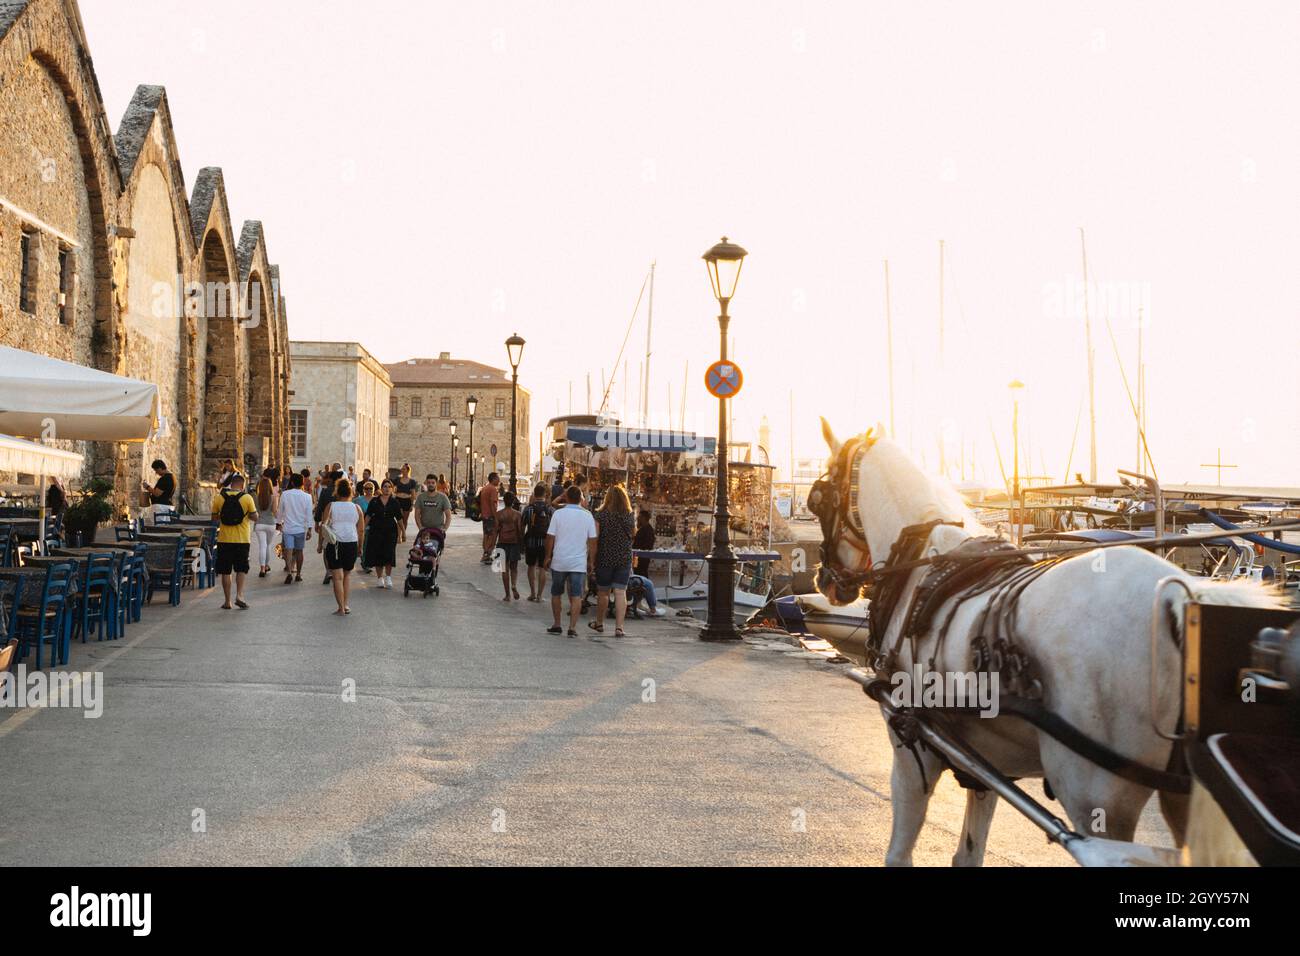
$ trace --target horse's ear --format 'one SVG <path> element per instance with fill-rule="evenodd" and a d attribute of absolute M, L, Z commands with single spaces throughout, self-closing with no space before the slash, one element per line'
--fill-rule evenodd
<path fill-rule="evenodd" d="M 842 444 L 836 439 L 830 426 L 824 417 L 821 418 L 822 432 L 823 436 L 833 456 L 838 454 Z"/>

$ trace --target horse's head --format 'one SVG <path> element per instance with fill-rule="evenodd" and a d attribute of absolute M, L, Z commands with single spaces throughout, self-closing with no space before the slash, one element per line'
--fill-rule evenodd
<path fill-rule="evenodd" d="M 860 457 L 877 441 L 872 429 L 843 443 L 836 439 L 828 423 L 822 418 L 823 433 L 831 452 L 827 473 L 815 482 L 808 499 L 808 508 L 818 517 L 823 535 L 816 578 L 817 589 L 834 605 L 846 605 L 857 599 L 868 580 L 872 564 L 872 557 L 858 511 L 856 482 L 853 473 Z"/>

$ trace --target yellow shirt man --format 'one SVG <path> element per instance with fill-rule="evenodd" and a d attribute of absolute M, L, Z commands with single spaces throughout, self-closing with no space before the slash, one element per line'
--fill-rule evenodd
<path fill-rule="evenodd" d="M 218 524 L 217 544 L 250 544 L 252 525 L 250 517 L 257 513 L 256 504 L 251 494 L 241 490 L 226 489 L 215 496 L 213 500 L 212 517 Z M 234 498 L 238 495 L 245 519 L 236 525 L 228 525 L 220 521 L 220 514 L 226 497 Z"/>

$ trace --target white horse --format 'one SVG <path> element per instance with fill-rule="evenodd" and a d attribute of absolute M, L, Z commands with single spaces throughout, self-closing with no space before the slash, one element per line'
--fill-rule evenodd
<path fill-rule="evenodd" d="M 1182 575 L 1195 592 L 1213 590 L 1215 603 L 1268 606 L 1275 603 L 1257 586 L 1205 584 L 1144 549 L 1121 547 L 1069 557 L 1043 573 L 1020 597 L 1014 639 L 1035 663 L 1043 686 L 1043 705 L 1092 739 L 1154 770 L 1166 769 L 1173 744 L 1153 730 L 1153 722 L 1172 732 L 1179 717 L 1181 676 L 1177 633 L 1185 600 L 1182 588 L 1169 588 L 1156 662 L 1157 707 L 1153 715 L 1150 701 L 1152 605 L 1157 582 L 1171 575 Z M 857 516 L 861 526 L 844 535 L 841 521 L 824 545 L 823 565 L 832 563 L 850 579 L 884 560 L 903 528 L 939 519 L 963 524 L 936 526 L 927 540 L 925 555 L 945 553 L 973 536 L 988 535 L 952 487 L 923 473 L 894 442 L 868 434 L 852 443 L 849 456 L 823 419 L 823 432 L 836 465 L 831 477 L 847 475 L 857 456 Z M 1045 777 L 1078 833 L 1131 842 L 1140 814 L 1153 791 L 1098 767 L 1020 718 L 1005 715 L 991 718 L 956 716 L 942 718 L 980 754 L 1009 777 Z M 909 865 L 933 788 L 943 769 L 941 760 L 931 749 L 917 749 L 924 776 L 912 751 L 895 747 L 891 781 L 893 820 L 886 865 Z M 974 622 L 990 597 L 986 593 L 963 602 L 953 617 L 933 669 L 949 674 L 970 673 Z M 970 790 L 955 865 L 981 866 L 997 797 L 992 792 Z M 1187 797 L 1160 792 L 1160 807 L 1178 845 L 1183 844 Z M 914 590 L 927 570 L 923 567 L 912 571 L 880 646 L 892 648 Z M 860 597 L 854 588 L 845 589 L 825 566 L 818 573 L 818 587 L 833 604 L 844 605 Z M 927 661 L 938 635 L 933 629 L 917 638 L 917 656 Z M 909 642 L 902 641 L 897 667 L 910 672 L 913 664 Z M 941 624 L 952 606 L 949 600 L 932 619 Z"/>

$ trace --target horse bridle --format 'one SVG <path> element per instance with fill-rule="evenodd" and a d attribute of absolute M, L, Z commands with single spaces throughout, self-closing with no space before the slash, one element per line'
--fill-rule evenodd
<path fill-rule="evenodd" d="M 837 590 L 859 591 L 871 582 L 873 577 L 873 561 L 858 507 L 860 484 L 860 467 L 863 456 L 877 440 L 871 428 L 865 433 L 847 440 L 830 466 L 829 471 L 814 482 L 808 498 L 808 508 L 818 517 L 822 531 L 822 542 L 819 548 L 820 568 L 834 580 Z M 839 565 L 834 559 L 834 549 L 842 539 L 863 558 L 862 570 L 850 570 Z"/>

